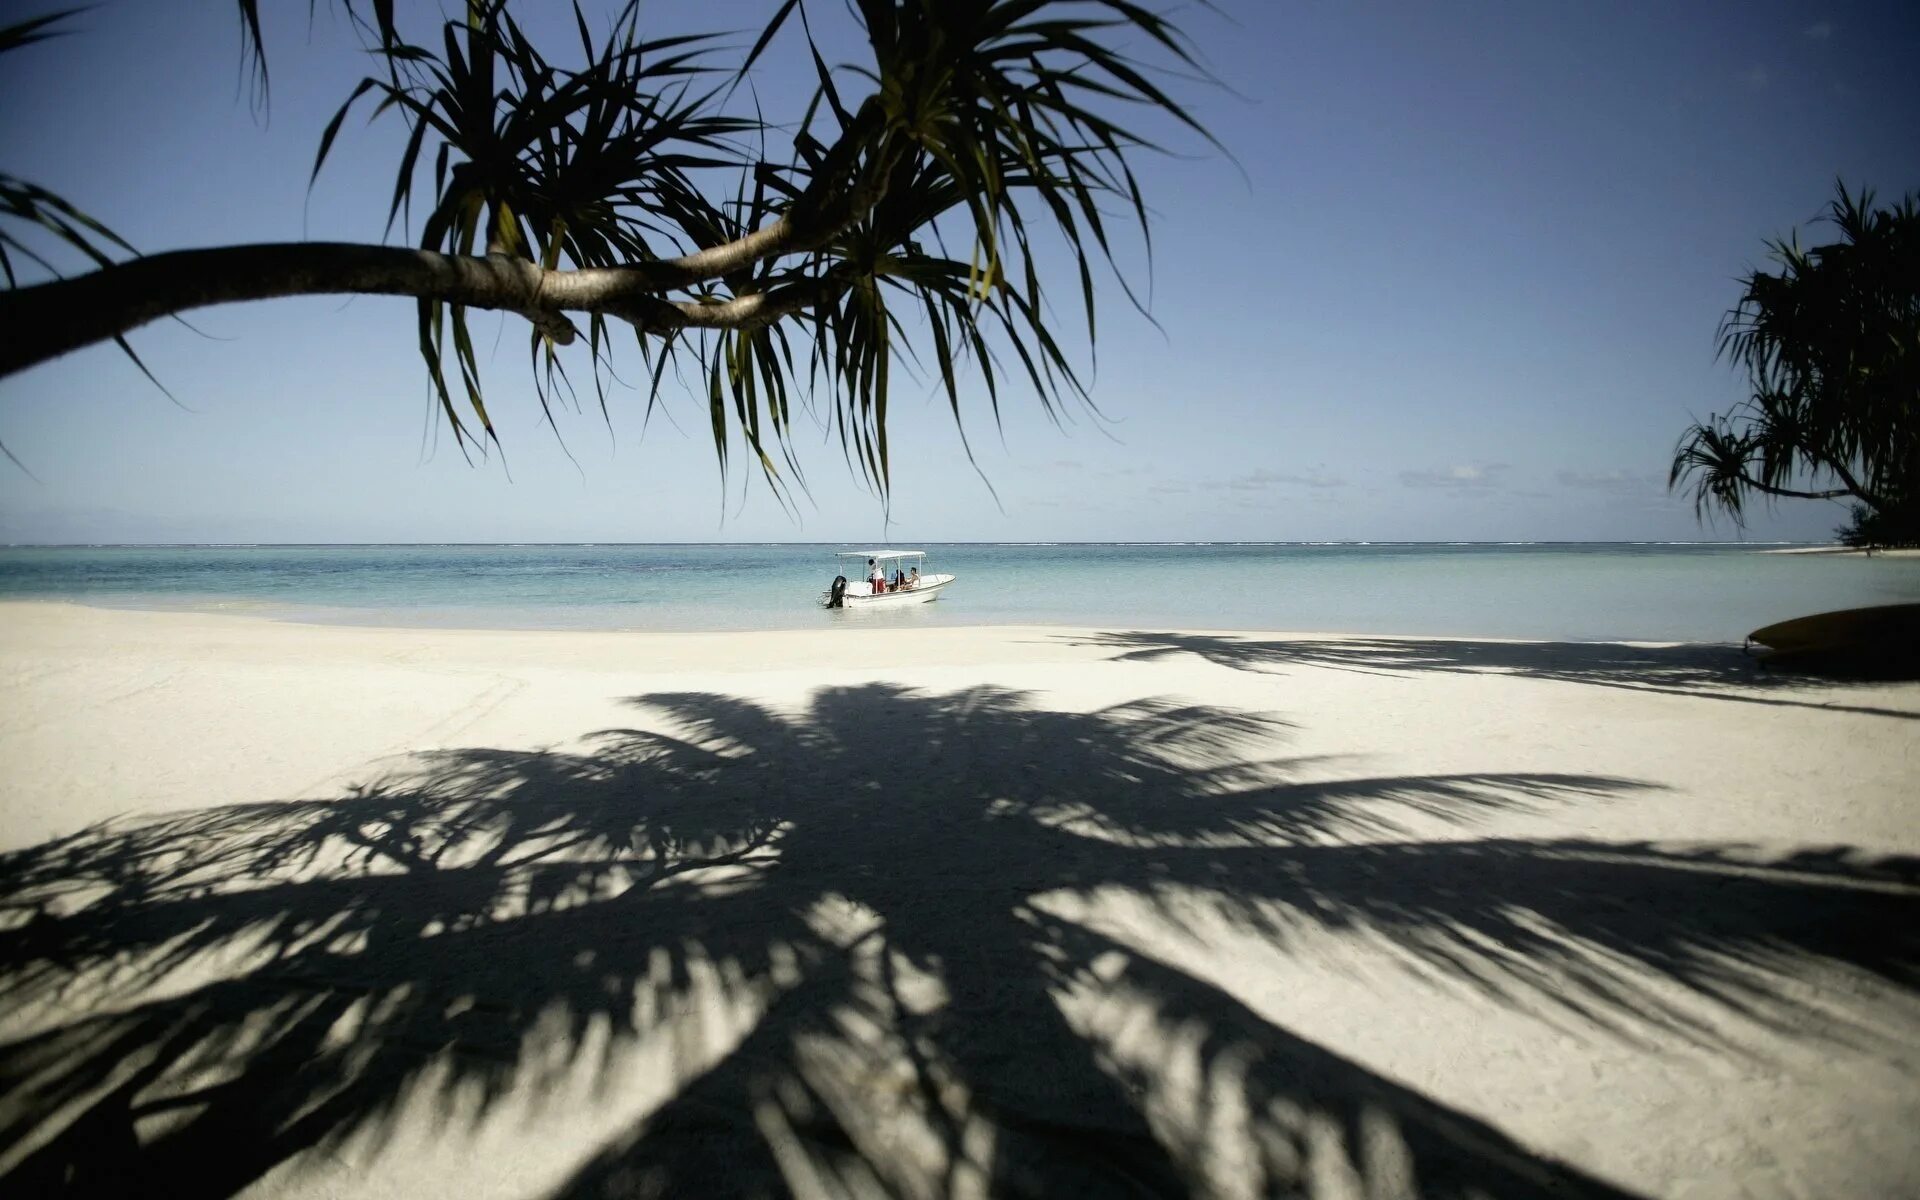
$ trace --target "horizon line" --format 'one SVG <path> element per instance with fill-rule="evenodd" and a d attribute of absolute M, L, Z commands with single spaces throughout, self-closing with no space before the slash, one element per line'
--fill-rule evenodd
<path fill-rule="evenodd" d="M 1122 546 L 1143 547 L 1212 546 L 1503 546 L 1582 545 L 1698 546 L 1814 546 L 1841 545 L 1838 541 L 1625 539 L 1372 539 L 1166 539 L 1144 540 L 939 540 L 914 543 L 920 545 L 1004 547 Z M 620 541 L 592 540 L 584 541 L 364 541 L 246 542 L 152 541 L 98 542 L 0 542 L 0 549 L 248 549 L 317 548 L 479 548 L 716 547 L 749 548 L 875 545 L 875 541 Z M 888 541 L 881 546 L 905 545 Z"/>

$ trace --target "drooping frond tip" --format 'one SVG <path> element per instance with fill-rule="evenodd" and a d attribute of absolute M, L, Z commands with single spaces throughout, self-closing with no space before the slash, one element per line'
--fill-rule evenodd
<path fill-rule="evenodd" d="M 1006 395 L 1029 393 L 1056 422 L 1093 408 L 1089 368 L 1098 325 L 1096 271 L 1111 272 L 1135 307 L 1145 307 L 1119 265 L 1136 241 L 1150 263 L 1153 231 L 1138 160 L 1171 131 L 1213 138 L 1174 94 L 1179 80 L 1203 72 L 1188 40 L 1167 18 L 1125 0 L 857 0 L 852 13 L 868 43 L 861 62 L 829 66 L 802 0 L 769 0 L 770 21 L 731 63 L 718 35 L 647 36 L 641 4 L 628 0 L 599 25 L 573 5 L 573 27 L 558 45 L 522 26 L 510 0 L 472 0 L 453 9 L 338 0 L 379 65 L 354 86 L 319 137 L 309 185 L 338 153 L 349 112 L 400 122 L 404 135 L 386 204 L 388 220 L 420 253 L 412 262 L 380 258 L 375 284 L 357 266 L 374 247 L 273 251 L 284 276 L 230 275 L 189 302 L 367 290 L 415 298 L 419 349 L 436 406 L 460 442 L 497 439 L 467 318 L 473 310 L 503 310 L 531 322 L 535 370 L 549 383 L 564 378 L 555 353 L 574 339 L 573 313 L 585 320 L 597 391 L 612 319 L 630 325 L 647 358 L 650 413 L 667 385 L 705 392 L 717 455 L 743 444 L 779 495 L 801 478 L 793 447 L 798 413 L 837 433 L 848 463 L 884 497 L 893 473 L 887 426 L 899 385 L 935 388 L 957 421 L 982 400 L 997 425 Z M 737 85 L 798 28 L 815 82 L 798 122 L 760 112 L 756 91 Z M 265 91 L 269 16 L 257 0 L 237 0 L 244 51 Z M 153 314 L 131 303 L 88 340 L 119 336 Z M 32 210 L 87 244 L 89 225 L 44 203 Z M 1063 327 L 1053 300 L 1064 286 L 1085 329 Z"/>
<path fill-rule="evenodd" d="M 1912 511 L 1920 491 L 1920 213 L 1911 194 L 1895 205 L 1876 209 L 1870 189 L 1852 193 L 1838 180 L 1824 220 L 1838 232 L 1838 240 L 1804 248 L 1793 234 L 1770 243 L 1773 269 L 1754 269 L 1743 279 L 1743 292 L 1720 325 L 1717 353 L 1745 375 L 1750 396 L 1730 414 L 1690 427 L 1676 449 L 1669 482 L 1691 489 L 1699 513 L 1724 512 L 1739 522 L 1749 496 L 1857 500 L 1870 515 Z"/>

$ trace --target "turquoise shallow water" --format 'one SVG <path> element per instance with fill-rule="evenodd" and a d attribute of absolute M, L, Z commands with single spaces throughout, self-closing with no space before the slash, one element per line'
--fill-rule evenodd
<path fill-rule="evenodd" d="M 1729 641 L 1773 620 L 1829 609 L 1920 600 L 1920 560 L 1772 554 L 1747 545 L 1550 544 L 1212 544 L 928 545 L 936 569 L 957 572 L 958 582 L 936 603 L 883 613 L 828 612 L 813 604 L 835 571 L 829 545 L 513 545 L 176 547 L 17 547 L 0 549 L 0 598 L 59 598 L 107 606 L 248 611 L 302 621 L 495 628 L 705 629 L 814 628 L 851 622 L 874 626 L 1025 624 L 1423 634 L 1531 638 Z"/>

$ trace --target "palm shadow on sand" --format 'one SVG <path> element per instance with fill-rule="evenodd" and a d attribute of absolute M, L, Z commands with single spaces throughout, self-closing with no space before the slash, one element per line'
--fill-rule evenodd
<path fill-rule="evenodd" d="M 1189 654 L 1224 667 L 1254 673 L 1283 674 L 1290 668 L 1317 667 L 1377 674 L 1493 673 L 1627 690 L 1714 699 L 1747 704 L 1800 707 L 1920 721 L 1920 708 L 1899 709 L 1804 697 L 1807 689 L 1914 679 L 1911 660 L 1889 656 L 1884 671 L 1861 670 L 1848 674 L 1813 674 L 1763 669 L 1761 662 L 1731 645 L 1500 641 L 1466 639 L 1340 636 L 1270 638 L 1164 631 L 1109 631 L 1062 636 L 1070 644 L 1114 651 L 1111 661 L 1142 662 Z"/>
<path fill-rule="evenodd" d="M 1839 1041 L 1883 1036 L 1876 995 L 1903 1003 L 1920 981 L 1920 896 L 1913 863 L 1834 855 L 1761 863 L 1729 850 L 1561 841 L 1419 839 L 1410 830 L 1523 808 L 1599 802 L 1649 785 L 1619 778 L 1506 774 L 1322 779 L 1325 764 L 1269 757 L 1285 724 L 1257 715 L 1148 699 L 1089 713 L 1045 710 L 1020 693 L 982 687 L 938 695 L 874 685 L 821 689 L 799 714 L 710 693 L 639 697 L 655 728 L 603 731 L 588 754 L 446 751 L 342 798 L 226 807 L 91 830 L 0 859 L 1 1189 L 13 1194 L 230 1195 L 307 1152 L 378 1144 L 423 1092 L 456 1122 L 547 1092 L 577 1071 L 616 1073 L 625 1048 L 673 1042 L 662 1101 L 599 1145 L 553 1193 L 561 1196 L 1366 1194 L 1619 1197 L 1620 1189 L 1283 1028 L 1239 996 L 1074 911 L 1073 902 L 1125 895 L 1176 936 L 1200 913 L 1296 954 L 1328 934 L 1374 939 L 1413 969 L 1495 1004 L 1628 1039 L 1716 1046 L 1725 1017 Z M 1844 974 L 1853 1008 L 1811 1003 L 1788 980 Z M 918 768 L 911 791 L 884 782 L 890 762 Z"/>

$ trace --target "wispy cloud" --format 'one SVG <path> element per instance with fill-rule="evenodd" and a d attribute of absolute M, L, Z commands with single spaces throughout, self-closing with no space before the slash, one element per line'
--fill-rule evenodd
<path fill-rule="evenodd" d="M 1770 81 L 1770 73 L 1764 65 L 1755 64 L 1740 74 L 1739 79 L 1750 87 L 1756 89 L 1763 89 L 1767 87 Z"/>
<path fill-rule="evenodd" d="M 1166 493 L 1194 490 L 1206 492 L 1234 491 L 1244 493 L 1265 491 L 1286 487 L 1304 487 L 1323 494 L 1353 486 L 1348 480 L 1329 474 L 1319 465 L 1305 472 L 1283 472 L 1261 469 L 1237 476 L 1193 481 L 1177 481 L 1150 486 L 1148 491 Z"/>
<path fill-rule="evenodd" d="M 1042 497 L 1024 501 L 1024 507 L 1037 510 L 1088 511 L 1098 511 L 1097 507 L 1077 498 L 1049 497 Z"/>
<path fill-rule="evenodd" d="M 1403 471 L 1399 473 L 1400 482 L 1406 487 L 1443 489 L 1453 491 L 1490 491 L 1501 487 L 1511 467 L 1504 463 L 1456 465 L 1437 470 Z"/>
<path fill-rule="evenodd" d="M 1832 36 L 1835 27 L 1830 21 L 1820 20 L 1808 26 L 1803 32 L 1804 36 L 1816 40 L 1826 40 Z"/>
<path fill-rule="evenodd" d="M 1285 485 L 1295 485 L 1318 489 L 1335 489 L 1349 486 L 1348 481 L 1325 473 L 1322 469 L 1316 467 L 1307 473 L 1277 472 L 1261 469 L 1229 481 L 1231 486 L 1240 490 L 1252 490 Z"/>
<path fill-rule="evenodd" d="M 1198 486 L 1203 490 L 1259 491 L 1284 486 L 1301 486 L 1314 489 L 1337 489 L 1351 486 L 1346 480 L 1327 474 L 1317 467 L 1307 473 L 1279 472 L 1262 469 L 1230 478 L 1203 481 Z"/>
<path fill-rule="evenodd" d="M 1562 487 L 1619 494 L 1635 494 L 1664 492 L 1666 483 L 1666 475 L 1657 472 L 1617 469 L 1594 472 L 1563 470 L 1557 473 L 1556 480 Z"/>

